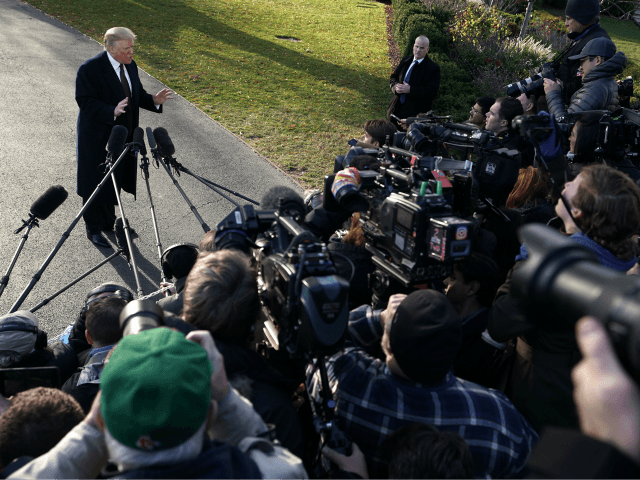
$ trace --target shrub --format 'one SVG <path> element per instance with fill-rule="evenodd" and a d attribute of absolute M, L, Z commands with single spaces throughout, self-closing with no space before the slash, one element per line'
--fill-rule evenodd
<path fill-rule="evenodd" d="M 418 5 L 410 0 L 393 0 L 394 16 L 394 22 L 392 33 L 400 51 L 407 55 L 411 54 L 413 44 L 417 35 L 426 34 L 430 40 L 430 48 L 429 57 L 441 67 L 441 82 L 439 92 L 433 105 L 434 110 L 441 114 L 451 114 L 456 121 L 465 120 L 468 116 L 469 108 L 480 94 L 478 88 L 473 85 L 468 71 L 449 58 L 451 40 L 449 25 L 456 13 L 461 2 L 446 0 L 425 0 Z"/>
<path fill-rule="evenodd" d="M 536 71 L 538 67 L 551 58 L 552 53 L 550 48 L 529 37 L 522 41 L 516 39 L 500 40 L 496 37 L 487 38 L 481 45 L 474 44 L 469 40 L 456 43 L 456 51 L 460 59 L 467 67 L 471 73 L 473 84 L 479 88 L 484 94 L 492 96 L 504 96 L 506 85 L 529 76 Z"/>

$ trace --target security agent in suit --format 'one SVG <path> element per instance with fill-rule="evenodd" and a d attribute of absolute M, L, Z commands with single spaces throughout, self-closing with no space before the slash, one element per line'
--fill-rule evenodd
<path fill-rule="evenodd" d="M 163 102 L 172 97 L 172 91 L 166 88 L 154 95 L 147 93 L 141 84 L 133 57 L 135 35 L 128 28 L 116 27 L 108 30 L 104 36 L 105 51 L 84 62 L 77 72 L 75 97 L 79 107 L 77 126 L 77 192 L 85 204 L 107 171 L 103 165 L 106 158 L 105 149 L 113 127 L 118 124 L 127 127 L 129 134 L 128 142 L 132 140 L 133 130 L 139 125 L 139 107 L 161 114 Z M 110 246 L 100 232 L 113 229 L 115 218 L 114 206 L 117 202 L 113 184 L 109 181 L 85 212 L 84 217 L 88 238 L 96 245 L 102 247 Z M 114 173 L 119 187 L 135 196 L 137 166 L 133 155 L 129 155 L 118 167 Z"/>
<path fill-rule="evenodd" d="M 397 125 L 390 116 L 392 114 L 401 119 L 415 116 L 419 113 L 425 113 L 431 110 L 433 102 L 438 92 L 440 81 L 440 67 L 426 56 L 429 49 L 429 39 L 422 35 L 416 38 L 413 48 L 413 56 L 404 57 L 392 74 L 389 82 L 391 90 L 394 94 L 391 100 L 387 113 L 388 120 Z"/>

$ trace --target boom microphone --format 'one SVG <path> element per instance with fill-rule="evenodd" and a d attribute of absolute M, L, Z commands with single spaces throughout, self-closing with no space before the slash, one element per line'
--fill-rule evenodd
<path fill-rule="evenodd" d="M 157 143 L 159 153 L 164 157 L 171 157 L 175 152 L 175 148 L 170 138 L 166 129 L 162 127 L 157 127 L 153 132 L 153 134 Z"/>
<path fill-rule="evenodd" d="M 144 157 L 147 153 L 147 152 L 144 140 L 144 130 L 140 127 L 135 127 L 133 135 L 133 142 L 136 154 L 141 153 Z"/>
<path fill-rule="evenodd" d="M 289 187 L 283 186 L 276 186 L 269 189 L 264 195 L 261 200 L 259 207 L 260 210 L 277 210 L 282 199 L 283 210 L 292 215 L 299 214 L 303 219 L 307 212 L 307 210 L 303 200 L 299 194 Z"/>
<path fill-rule="evenodd" d="M 111 158 L 118 158 L 122 153 L 128 134 L 128 129 L 121 125 L 117 125 L 113 127 L 113 128 L 107 144 L 107 151 L 111 156 Z"/>
<path fill-rule="evenodd" d="M 44 220 L 50 216 L 68 197 L 68 193 L 64 187 L 60 185 L 56 185 L 51 187 L 31 205 L 30 210 L 31 215 L 41 220 Z"/>
<path fill-rule="evenodd" d="M 117 218 L 115 224 L 115 231 L 116 243 L 119 249 L 121 249 L 128 263 L 130 263 L 130 252 L 127 241 L 126 234 L 124 230 L 123 218 Z"/>

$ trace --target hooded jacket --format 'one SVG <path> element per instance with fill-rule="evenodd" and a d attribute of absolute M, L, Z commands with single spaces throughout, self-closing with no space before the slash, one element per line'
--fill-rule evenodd
<path fill-rule="evenodd" d="M 618 87 L 615 76 L 622 73 L 627 63 L 627 59 L 624 53 L 619 50 L 613 57 L 589 71 L 583 78 L 582 86 L 571 98 L 570 104 L 566 109 L 562 102 L 561 90 L 553 90 L 547 94 L 547 102 L 551 113 L 557 118 L 567 114 L 593 110 L 614 110 L 619 106 Z"/>

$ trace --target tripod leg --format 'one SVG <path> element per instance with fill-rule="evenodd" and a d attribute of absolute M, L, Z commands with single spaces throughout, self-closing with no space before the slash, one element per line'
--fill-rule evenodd
<path fill-rule="evenodd" d="M 127 244 L 132 265 L 137 289 L 137 295 L 142 297 L 143 293 L 140 283 L 137 266 L 134 253 L 132 248 L 132 244 L 129 225 L 125 215 L 116 179 L 114 174 L 112 171 L 111 175 L 118 204 L 120 212 L 121 217 L 122 217 Z"/>

